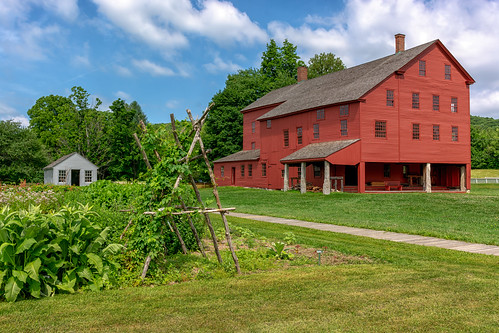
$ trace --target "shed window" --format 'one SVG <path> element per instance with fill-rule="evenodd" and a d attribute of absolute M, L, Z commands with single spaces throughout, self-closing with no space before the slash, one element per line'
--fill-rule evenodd
<path fill-rule="evenodd" d="M 90 170 L 85 170 L 85 174 L 84 181 L 87 183 L 91 183 L 92 181 L 92 171 Z"/>
<path fill-rule="evenodd" d="M 387 90 L 386 93 L 386 105 L 389 106 L 394 106 L 394 91 L 392 90 Z"/>
<path fill-rule="evenodd" d="M 426 76 L 426 62 L 422 60 L 420 60 L 419 63 L 419 75 L 422 76 Z"/>
<path fill-rule="evenodd" d="M 285 130 L 283 131 L 284 143 L 284 147 L 289 147 L 289 130 Z"/>
<path fill-rule="evenodd" d="M 252 133 L 255 133 L 256 129 L 256 125 L 255 122 L 253 122 L 251 123 Z"/>
<path fill-rule="evenodd" d="M 254 150 L 255 150 L 256 146 L 256 144 L 257 143 L 253 142 L 251 144 L 251 149 Z"/>
<path fill-rule="evenodd" d="M 433 140 L 439 140 L 440 138 L 439 129 L 439 125 L 433 125 Z"/>
<path fill-rule="evenodd" d="M 452 128 L 452 141 L 457 142 L 458 140 L 458 127 L 454 126 Z"/>
<path fill-rule="evenodd" d="M 318 110 L 317 111 L 317 120 L 321 120 L 325 119 L 325 116 L 324 109 L 320 109 Z"/>
<path fill-rule="evenodd" d="M 252 164 L 248 164 L 248 177 L 252 177 Z"/>
<path fill-rule="evenodd" d="M 419 93 L 413 93 L 412 96 L 412 108 L 414 109 L 418 109 L 420 108 L 420 104 Z"/>
<path fill-rule="evenodd" d="M 348 134 L 348 124 L 346 119 L 340 121 L 340 130 L 341 136 L 347 136 Z"/>
<path fill-rule="evenodd" d="M 349 114 L 349 105 L 341 105 L 340 108 L 340 116 L 348 116 Z"/>
<path fill-rule="evenodd" d="M 298 127 L 297 130 L 297 142 L 298 144 L 302 144 L 302 127 Z"/>
<path fill-rule="evenodd" d="M 439 96 L 437 95 L 433 95 L 433 110 L 435 111 L 439 111 Z"/>
<path fill-rule="evenodd" d="M 419 140 L 420 138 L 420 124 L 413 124 L 412 133 L 412 139 L 415 140 Z"/>
<path fill-rule="evenodd" d="M 271 128 L 271 120 L 267 120 L 266 125 L 267 128 Z"/>
<path fill-rule="evenodd" d="M 319 139 L 319 124 L 313 124 L 313 135 L 314 139 Z"/>
<path fill-rule="evenodd" d="M 65 183 L 66 181 L 66 170 L 59 170 L 58 177 L 58 182 L 61 183 Z"/>
<path fill-rule="evenodd" d="M 375 137 L 380 138 L 386 138 L 386 121 L 375 121 Z"/>
<path fill-rule="evenodd" d="M 452 97 L 451 100 L 451 112 L 456 113 L 458 109 L 458 101 L 457 97 Z"/>
<path fill-rule="evenodd" d="M 245 164 L 241 165 L 241 177 L 244 177 L 245 175 L 245 165 L 243 165 Z"/>
<path fill-rule="evenodd" d="M 451 80 L 451 66 L 449 65 L 445 65 L 445 79 L 447 80 Z"/>
<path fill-rule="evenodd" d="M 266 163 L 262 163 L 262 177 L 266 177 L 266 167 L 267 169 Z"/>
<path fill-rule="evenodd" d="M 321 176 L 321 169 L 319 165 L 315 165 L 314 163 L 314 177 L 316 178 L 320 178 Z"/>
<path fill-rule="evenodd" d="M 224 175 L 224 166 L 221 166 L 221 170 L 220 168 L 221 172 L 221 176 L 223 179 Z"/>

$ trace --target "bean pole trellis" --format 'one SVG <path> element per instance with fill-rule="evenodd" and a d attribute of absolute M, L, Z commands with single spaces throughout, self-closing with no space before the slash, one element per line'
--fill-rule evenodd
<path fill-rule="evenodd" d="M 173 190 L 177 189 L 185 177 L 190 184 L 195 193 L 199 207 L 188 207 L 180 194 L 177 194 L 177 198 L 180 205 L 168 207 L 169 209 L 159 209 L 156 211 L 144 212 L 145 215 L 156 215 L 163 211 L 167 211 L 166 217 L 178 239 L 184 254 L 189 253 L 180 233 L 173 216 L 178 215 L 187 216 L 188 222 L 202 255 L 206 257 L 203 245 L 191 217 L 191 214 L 201 213 L 209 230 L 218 261 L 222 264 L 222 258 L 219 249 L 216 235 L 212 225 L 209 213 L 220 213 L 223 222 L 225 231 L 225 237 L 232 256 L 237 273 L 241 273 L 239 262 L 232 243 L 229 225 L 226 216 L 227 212 L 236 208 L 223 208 L 219 196 L 216 180 L 204 145 L 201 136 L 201 131 L 208 114 L 212 106 L 211 104 L 203 113 L 199 119 L 194 119 L 190 110 L 188 108 L 186 111 L 192 125 L 192 129 L 187 138 L 192 140 L 188 150 L 184 151 L 183 145 L 179 138 L 180 137 L 175 124 L 175 118 L 173 114 L 170 115 L 173 136 L 177 147 L 186 154 L 177 162 L 188 166 L 191 161 L 199 158 L 203 159 L 209 174 L 217 209 L 209 209 L 205 206 L 194 178 L 190 173 L 186 175 L 181 172 L 179 172 L 174 185 Z M 147 156 L 136 133 L 134 133 L 135 140 L 141 152 L 148 169 L 152 169 L 151 165 Z M 151 256 L 147 256 L 141 278 L 145 278 L 151 260 Z M 201 154 L 197 156 L 192 156 L 196 147 L 199 147 Z M 159 162 L 161 160 L 161 156 L 155 148 L 154 153 Z M 146 126 L 142 123 L 142 129 L 146 132 Z"/>

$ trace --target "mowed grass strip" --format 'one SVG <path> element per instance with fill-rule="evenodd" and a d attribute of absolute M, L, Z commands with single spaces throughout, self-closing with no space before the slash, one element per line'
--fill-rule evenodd
<path fill-rule="evenodd" d="M 499 177 L 499 169 L 472 169 L 471 172 L 471 177 L 474 178 L 494 177 Z"/>
<path fill-rule="evenodd" d="M 321 193 L 311 193 L 301 194 L 297 191 L 282 192 L 234 187 L 219 187 L 223 207 L 236 207 L 236 212 L 264 215 L 349 226 L 406 233 L 472 242 L 499 245 L 499 185 L 488 184 L 473 186 L 470 194 L 456 193 L 378 193 L 374 194 L 336 193 L 326 196 Z M 202 189 L 204 198 L 210 198 L 211 189 Z"/>
<path fill-rule="evenodd" d="M 300 243 L 367 256 L 373 259 L 375 263 L 332 266 L 299 267 L 220 280 L 192 282 L 169 286 L 133 288 L 75 295 L 59 295 L 53 298 L 36 301 L 22 301 L 14 304 L 0 303 L 0 332 L 184 332 L 188 331 L 207 332 L 364 332 L 368 331 L 417 332 L 495 332 L 499 326 L 499 261 L 496 257 L 376 240 L 360 237 L 234 218 L 228 218 L 231 224 L 243 226 L 269 238 L 282 238 L 283 232 L 292 231 Z"/>

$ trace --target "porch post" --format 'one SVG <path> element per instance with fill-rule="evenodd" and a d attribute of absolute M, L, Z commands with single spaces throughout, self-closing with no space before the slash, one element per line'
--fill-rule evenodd
<path fill-rule="evenodd" d="M 358 184 L 358 192 L 361 193 L 365 193 L 365 162 L 360 162 L 358 168 L 358 178 L 357 176 Z"/>
<path fill-rule="evenodd" d="M 460 169 L 460 191 L 466 191 L 466 166 L 461 166 Z"/>
<path fill-rule="evenodd" d="M 284 164 L 284 182 L 283 191 L 285 192 L 289 190 L 289 166 L 288 164 Z"/>
<path fill-rule="evenodd" d="M 431 193 L 431 165 L 430 163 L 426 163 L 425 167 L 423 170 L 423 175 L 424 189 L 427 193 Z"/>
<path fill-rule="evenodd" d="M 331 191 L 331 187 L 330 168 L 330 164 L 328 161 L 324 161 L 324 175 L 323 190 L 323 194 L 328 195 L 329 195 Z"/>
<path fill-rule="evenodd" d="M 301 171 L 300 188 L 300 192 L 302 193 L 306 193 L 306 162 L 301 162 Z"/>

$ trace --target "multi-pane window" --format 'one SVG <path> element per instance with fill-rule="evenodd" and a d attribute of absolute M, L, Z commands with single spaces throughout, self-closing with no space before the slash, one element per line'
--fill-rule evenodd
<path fill-rule="evenodd" d="M 452 141 L 458 141 L 458 127 L 454 126 L 452 128 Z"/>
<path fill-rule="evenodd" d="M 321 169 L 319 165 L 315 165 L 314 163 L 314 177 L 317 178 L 321 177 Z"/>
<path fill-rule="evenodd" d="M 386 138 L 386 121 L 375 121 L 375 137 L 382 138 Z"/>
<path fill-rule="evenodd" d="M 384 164 L 384 177 L 386 178 L 390 178 L 391 171 L 390 164 Z"/>
<path fill-rule="evenodd" d="M 285 170 L 283 170 L 285 169 L 281 170 L 281 178 L 284 178 L 285 174 Z"/>
<path fill-rule="evenodd" d="M 458 101 L 457 97 L 452 97 L 451 100 L 451 112 L 452 112 L 456 113 L 458 109 Z"/>
<path fill-rule="evenodd" d="M 433 125 L 433 140 L 439 140 L 440 138 L 440 136 L 439 125 Z"/>
<path fill-rule="evenodd" d="M 266 163 L 262 163 L 262 177 L 266 177 L 266 167 L 267 169 Z"/>
<path fill-rule="evenodd" d="M 252 164 L 248 164 L 248 177 L 252 177 Z"/>
<path fill-rule="evenodd" d="M 66 170 L 59 170 L 58 177 L 58 182 L 61 183 L 65 183 L 66 181 Z"/>
<path fill-rule="evenodd" d="M 302 144 L 302 137 L 303 133 L 302 132 L 302 127 L 298 127 L 297 130 L 297 142 L 298 144 Z"/>
<path fill-rule="evenodd" d="M 420 60 L 419 63 L 419 75 L 422 76 L 426 76 L 426 62 L 422 60 Z"/>
<path fill-rule="evenodd" d="M 389 106 L 394 106 L 394 91 L 392 90 L 387 90 L 386 93 L 386 105 Z"/>
<path fill-rule="evenodd" d="M 439 111 L 439 96 L 437 95 L 433 95 L 433 110 L 435 111 Z"/>
<path fill-rule="evenodd" d="M 347 136 L 348 134 L 348 127 L 347 120 L 341 120 L 340 123 L 340 130 L 341 136 Z"/>
<path fill-rule="evenodd" d="M 418 109 L 420 108 L 420 104 L 419 93 L 412 93 L 412 108 L 414 109 Z"/>
<path fill-rule="evenodd" d="M 87 183 L 91 183 L 92 181 L 92 170 L 85 170 L 84 182 L 85 181 Z"/>
<path fill-rule="evenodd" d="M 317 111 L 317 120 L 321 120 L 325 119 L 325 116 L 324 109 L 320 109 L 318 110 Z"/>
<path fill-rule="evenodd" d="M 267 120 L 266 122 L 266 126 L 267 128 L 271 128 L 271 120 Z"/>
<path fill-rule="evenodd" d="M 252 133 L 255 133 L 256 129 L 256 124 L 257 123 L 253 122 L 251 123 Z"/>
<path fill-rule="evenodd" d="M 447 80 L 451 80 L 451 66 L 449 65 L 445 65 L 445 79 Z"/>
<path fill-rule="evenodd" d="M 313 135 L 314 139 L 319 139 L 319 124 L 313 124 Z"/>
<path fill-rule="evenodd" d="M 256 144 L 257 143 L 253 142 L 251 144 L 251 149 L 254 150 L 255 150 L 256 146 Z"/>
<path fill-rule="evenodd" d="M 245 164 L 241 165 L 241 177 L 244 177 L 245 175 L 245 165 L 243 165 Z"/>
<path fill-rule="evenodd" d="M 413 124 L 412 129 L 412 139 L 415 140 L 419 140 L 420 138 L 420 124 Z"/>
<path fill-rule="evenodd" d="M 224 177 L 224 166 L 221 166 L 221 177 Z"/>
<path fill-rule="evenodd" d="M 284 146 L 287 147 L 289 146 L 289 130 L 285 130 L 283 131 L 284 141 Z"/>
<path fill-rule="evenodd" d="M 348 116 L 349 114 L 349 105 L 341 105 L 340 108 L 340 116 Z"/>

